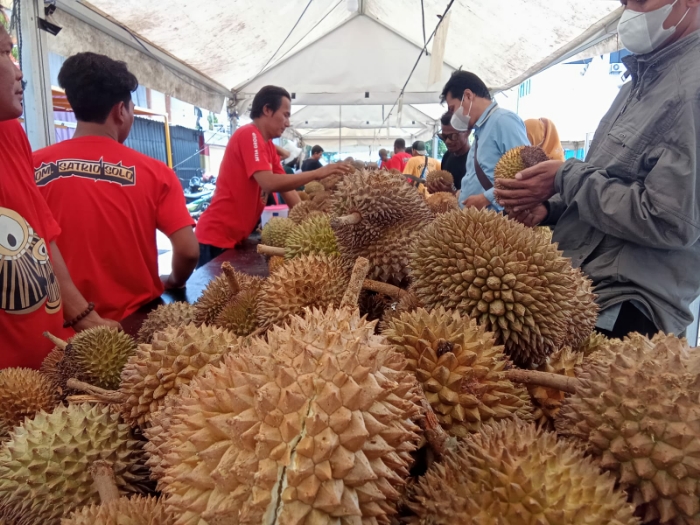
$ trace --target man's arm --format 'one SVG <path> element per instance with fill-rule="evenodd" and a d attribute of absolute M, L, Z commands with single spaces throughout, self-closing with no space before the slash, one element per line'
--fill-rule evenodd
<path fill-rule="evenodd" d="M 88 308 L 88 302 L 82 295 L 73 282 L 60 251 L 55 242 L 51 242 L 51 262 L 60 288 L 63 304 L 64 320 L 70 321 L 76 318 Z M 113 320 L 101 318 L 97 312 L 93 310 L 84 318 L 72 327 L 77 331 L 81 331 L 90 328 L 103 325 L 106 326 L 120 328 L 119 323 Z"/>
<path fill-rule="evenodd" d="M 169 237 L 173 248 L 172 267 L 171 274 L 162 279 L 165 289 L 174 289 L 183 288 L 197 265 L 199 258 L 199 244 L 191 226 L 187 226 L 176 231 Z"/>
<path fill-rule="evenodd" d="M 319 180 L 335 174 L 344 175 L 352 172 L 352 167 L 345 164 L 340 163 L 329 165 L 317 170 L 295 174 L 280 174 L 269 171 L 261 171 L 255 172 L 253 176 L 263 190 L 268 193 L 277 192 L 289 192 L 310 182 L 315 180 Z"/>

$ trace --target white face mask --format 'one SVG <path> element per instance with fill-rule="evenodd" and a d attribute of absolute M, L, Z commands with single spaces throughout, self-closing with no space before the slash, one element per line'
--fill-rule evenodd
<path fill-rule="evenodd" d="M 461 100 L 460 106 L 457 111 L 454 112 L 451 118 L 450 125 L 456 130 L 462 132 L 470 130 L 471 111 L 473 104 L 473 99 L 470 104 L 469 110 L 465 116 L 464 111 L 463 104 L 464 94 Z"/>
<path fill-rule="evenodd" d="M 649 12 L 638 12 L 627 9 L 622 14 L 618 27 L 618 31 L 621 42 L 626 49 L 635 54 L 647 54 L 656 50 L 673 35 L 677 28 L 687 15 L 690 10 L 689 7 L 682 19 L 674 26 L 664 30 L 663 25 L 668 18 L 678 0 L 673 3 Z"/>

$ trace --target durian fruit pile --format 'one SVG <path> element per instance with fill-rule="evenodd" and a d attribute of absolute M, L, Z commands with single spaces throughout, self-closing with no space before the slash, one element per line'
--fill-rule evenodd
<path fill-rule="evenodd" d="M 436 215 L 459 209 L 458 199 L 455 194 L 454 179 L 451 173 L 443 170 L 437 170 L 429 173 L 426 177 L 426 190 L 427 188 L 426 202 L 431 211 Z"/>

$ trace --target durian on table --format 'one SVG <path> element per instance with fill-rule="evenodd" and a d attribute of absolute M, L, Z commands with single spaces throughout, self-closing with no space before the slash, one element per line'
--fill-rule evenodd
<path fill-rule="evenodd" d="M 257 252 L 268 256 L 281 256 L 287 259 L 292 259 L 301 255 L 322 254 L 331 255 L 338 254 L 338 248 L 336 238 L 330 224 L 330 217 L 326 214 L 310 216 L 298 225 L 295 225 L 295 229 L 287 236 L 283 247 L 278 247 L 262 243 L 257 246 Z"/>

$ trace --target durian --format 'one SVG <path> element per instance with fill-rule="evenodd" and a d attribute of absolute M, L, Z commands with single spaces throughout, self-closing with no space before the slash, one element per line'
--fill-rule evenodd
<path fill-rule="evenodd" d="M 330 219 L 328 215 L 322 215 L 309 218 L 304 221 L 288 236 L 285 247 L 285 258 L 290 259 L 303 255 L 319 254 L 321 253 L 329 255 L 338 254 L 338 249 L 335 235 L 330 225 Z"/>
<path fill-rule="evenodd" d="M 339 183 L 342 181 L 343 177 L 342 175 L 332 175 L 325 178 L 320 181 L 326 191 L 330 191 L 331 192 L 335 191 Z"/>
<path fill-rule="evenodd" d="M 261 242 L 266 245 L 276 247 L 283 248 L 289 236 L 296 227 L 296 223 L 288 217 L 272 217 L 264 226 L 261 233 Z"/>
<path fill-rule="evenodd" d="M 207 324 L 214 324 L 220 313 L 236 294 L 251 287 L 259 286 L 262 278 L 244 274 L 236 271 L 226 263 L 223 264 L 224 272 L 209 283 L 202 295 L 195 304 L 196 311 L 195 318 L 196 325 Z M 233 279 L 229 278 L 233 275 Z"/>
<path fill-rule="evenodd" d="M 536 385 L 528 385 L 528 390 L 532 398 L 535 409 L 534 416 L 539 423 L 547 427 L 551 427 L 558 414 L 566 394 L 560 390 Z M 575 377 L 575 369 L 583 362 L 585 355 L 581 352 L 572 351 L 569 347 L 564 347 L 548 357 L 545 363 L 539 367 L 539 371 L 563 375 L 570 377 Z"/>
<path fill-rule="evenodd" d="M 258 326 L 268 328 L 273 325 L 283 323 L 289 316 L 303 313 L 305 307 L 324 308 L 330 306 L 339 306 L 348 285 L 349 271 L 343 264 L 339 257 L 321 254 L 298 257 L 289 261 L 265 281 L 261 288 L 256 306 Z"/>
<path fill-rule="evenodd" d="M 268 270 L 269 274 L 271 274 L 278 270 L 282 266 L 285 264 L 286 260 L 283 256 L 271 256 L 268 261 Z"/>
<path fill-rule="evenodd" d="M 74 512 L 69 518 L 65 518 L 61 521 L 61 525 L 175 525 L 174 517 L 166 512 L 165 507 L 162 501 L 152 497 L 135 496 L 130 498 L 123 497 L 105 504 L 88 506 Z"/>
<path fill-rule="evenodd" d="M 304 190 L 309 196 L 313 196 L 317 192 L 325 191 L 325 187 L 321 182 L 317 181 L 311 181 L 304 186 Z"/>
<path fill-rule="evenodd" d="M 62 384 L 64 382 L 59 369 L 59 365 L 63 359 L 64 355 L 64 351 L 60 347 L 55 347 L 43 360 L 39 370 L 55 384 L 58 389 L 58 394 L 63 396 Z"/>
<path fill-rule="evenodd" d="M 681 339 L 661 334 L 650 341 L 636 333 L 620 344 L 605 346 L 584 362 L 577 373 L 578 383 L 573 394 L 564 400 L 556 425 L 557 431 L 564 436 L 581 439 L 592 454 L 600 459 L 600 467 L 613 472 L 622 486 L 628 489 L 644 523 L 687 525 L 700 523 L 700 356 Z"/>
<path fill-rule="evenodd" d="M 191 324 L 186 326 L 170 327 L 161 332 L 156 333 L 151 344 L 140 345 L 135 355 L 131 357 L 123 370 L 119 390 L 126 397 L 122 410 L 124 418 L 133 425 L 144 427 L 148 424 L 151 415 L 162 407 L 166 396 L 178 393 L 181 387 L 187 384 L 197 375 L 203 373 L 208 366 L 219 362 L 225 354 L 238 348 L 239 339 L 232 333 L 222 329 L 205 325 L 198 327 Z"/>
<path fill-rule="evenodd" d="M 586 357 L 606 346 L 611 345 L 621 344 L 621 341 L 614 339 L 610 339 L 598 332 L 595 331 L 590 334 L 588 338 L 581 343 L 578 348 L 577 351 L 581 353 Z"/>
<path fill-rule="evenodd" d="M 519 416 L 530 420 L 532 409 L 526 389 L 505 379 L 502 373 L 510 364 L 503 353 L 503 347 L 494 345 L 494 335 L 487 332 L 474 321 L 439 307 L 429 313 L 422 308 L 410 313 L 404 313 L 390 321 L 382 333 L 395 349 L 406 356 L 409 370 L 415 373 L 442 427 L 451 434 L 462 437 L 477 430 L 485 423 Z"/>
<path fill-rule="evenodd" d="M 255 331 L 258 327 L 257 319 L 255 314 L 255 310 L 262 281 L 253 284 L 233 297 L 216 318 L 214 325 L 229 331 L 238 336 L 246 337 Z"/>
<path fill-rule="evenodd" d="M 49 377 L 38 371 L 25 368 L 7 368 L 0 371 L 0 441 L 6 439 L 12 429 L 22 423 L 26 417 L 32 418 L 38 412 L 42 410 L 51 412 L 58 404 L 59 400 L 56 384 Z"/>
<path fill-rule="evenodd" d="M 313 201 L 309 200 L 310 201 L 303 201 L 297 204 L 289 211 L 288 216 L 296 225 L 300 224 L 307 219 L 316 216 L 322 215 L 328 211 L 327 206 L 325 210 L 318 207 Z"/>
<path fill-rule="evenodd" d="M 143 463 L 144 457 L 140 441 L 134 439 L 129 426 L 120 421 L 118 413 L 107 405 L 91 404 L 71 404 L 57 407 L 52 413 L 40 412 L 32 419 L 28 419 L 11 433 L 11 438 L 0 450 L 0 517 L 7 519 L 13 525 L 59 525 L 62 517 L 83 506 L 100 503 L 99 497 L 88 470 L 95 460 L 104 460 L 111 464 L 121 494 L 144 492 L 148 475 Z"/>
<path fill-rule="evenodd" d="M 623 492 L 615 490 L 615 481 L 610 475 L 600 473 L 595 463 L 569 442 L 558 440 L 553 432 L 539 430 L 532 424 L 513 419 L 483 426 L 479 432 L 462 441 L 448 452 L 443 462 L 433 464 L 425 476 L 414 485 L 411 508 L 422 518 L 420 523 L 435 525 L 496 525 L 519 524 L 564 525 L 637 525 L 638 521 L 633 515 L 633 508 L 627 501 Z"/>
<path fill-rule="evenodd" d="M 196 309 L 193 305 L 185 302 L 176 302 L 168 304 L 161 305 L 149 314 L 139 330 L 137 338 L 137 343 L 151 343 L 154 333 L 162 330 L 170 326 L 181 326 L 186 325 L 194 321 Z"/>
<path fill-rule="evenodd" d="M 306 201 L 310 200 L 310 196 L 304 191 L 297 191 L 297 193 L 301 201 Z"/>
<path fill-rule="evenodd" d="M 502 157 L 496 165 L 494 173 L 496 179 L 500 178 L 513 179 L 520 172 L 526 169 L 534 166 L 549 159 L 544 151 L 541 147 L 529 146 L 519 146 L 508 151 Z"/>
<path fill-rule="evenodd" d="M 359 310 L 361 315 L 365 317 L 369 321 L 381 320 L 387 308 L 393 304 L 393 300 L 384 294 L 364 290 L 360 296 L 359 301 Z"/>
<path fill-rule="evenodd" d="M 168 414 L 175 420 L 159 438 L 168 457 L 166 471 L 159 485 L 178 525 L 211 525 L 215 523 L 275 523 L 316 524 L 387 523 L 395 508 L 399 487 L 407 473 L 418 437 L 413 420 L 418 417 L 415 379 L 405 368 L 404 358 L 385 345 L 383 339 L 374 335 L 374 324 L 362 320 L 356 311 L 329 309 L 325 312 L 308 310 L 304 318 L 292 317 L 287 327 L 275 327 L 267 334 L 268 342 L 258 339 L 237 355 L 228 355 L 221 364 L 189 384 L 188 395 L 172 399 L 176 404 Z M 145 433 L 162 432 L 162 427 L 154 427 Z"/>
<path fill-rule="evenodd" d="M 459 206 L 457 197 L 451 193 L 440 192 L 429 195 L 426 200 L 428 208 L 436 215 L 449 212 L 450 211 L 459 210 Z"/>
<path fill-rule="evenodd" d="M 444 170 L 436 170 L 428 173 L 426 177 L 426 184 L 428 192 L 432 194 L 437 193 L 444 192 L 453 194 L 455 191 L 453 175 L 449 172 Z"/>
<path fill-rule="evenodd" d="M 580 271 L 572 268 L 570 260 L 563 257 L 555 245 L 549 243 L 533 230 L 495 212 L 470 208 L 441 215 L 430 225 L 419 232 L 411 254 L 412 289 L 419 301 L 429 308 L 443 306 L 475 319 L 489 331 L 496 333 L 498 344 L 503 344 L 508 355 L 521 366 L 539 365 L 552 353 L 565 344 L 576 347 L 590 334 L 598 317 L 590 283 Z"/>

